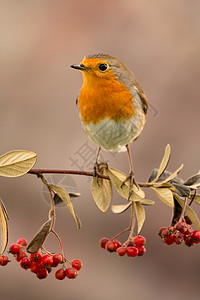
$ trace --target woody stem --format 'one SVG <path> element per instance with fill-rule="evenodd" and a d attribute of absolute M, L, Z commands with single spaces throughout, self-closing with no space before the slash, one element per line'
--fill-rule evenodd
<path fill-rule="evenodd" d="M 187 198 L 185 198 L 184 205 L 183 205 L 181 214 L 178 222 L 181 222 L 184 217 L 185 210 L 187 205 Z"/>
<path fill-rule="evenodd" d="M 135 221 L 134 208 L 134 201 L 131 206 L 131 210 L 130 225 L 130 231 L 129 238 L 127 239 L 131 239 L 133 237 L 135 225 Z"/>

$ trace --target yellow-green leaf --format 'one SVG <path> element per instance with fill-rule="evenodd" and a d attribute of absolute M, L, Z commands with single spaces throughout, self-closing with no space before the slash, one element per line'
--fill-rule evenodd
<path fill-rule="evenodd" d="M 190 206 L 186 205 L 185 213 L 189 218 L 194 226 L 195 226 L 197 230 L 200 230 L 200 222 L 196 214 L 192 208 Z M 178 202 L 181 206 L 182 208 L 184 205 L 184 201 L 175 195 L 175 197 Z"/>
<path fill-rule="evenodd" d="M 140 200 L 140 202 L 142 205 L 151 206 L 155 204 L 155 201 L 147 199 L 144 199 Z"/>
<path fill-rule="evenodd" d="M 7 213 L 5 209 L 4 205 L 1 199 L 0 200 L 0 216 L 1 232 L 1 252 L 0 254 L 3 254 L 6 248 L 8 241 L 8 222 Z"/>
<path fill-rule="evenodd" d="M 1 156 L 0 157 L 0 176 L 9 177 L 16 177 L 21 176 L 25 174 L 33 167 L 36 162 L 37 156 L 34 152 L 23 150 L 15 150 L 7 153 Z"/>
<path fill-rule="evenodd" d="M 123 198 L 128 199 L 129 195 L 130 188 L 130 184 L 129 181 L 126 181 L 125 184 L 122 185 L 122 184 L 125 180 L 127 176 L 126 174 L 118 170 L 112 168 L 108 168 L 107 173 L 110 179 L 116 190 Z M 138 186 L 133 185 L 133 192 L 129 200 L 134 201 L 139 201 L 145 197 L 145 194 L 143 190 Z"/>
<path fill-rule="evenodd" d="M 162 201 L 167 205 L 171 207 L 174 207 L 174 203 L 173 194 L 168 188 L 156 188 L 152 187 L 152 188 L 156 193 L 160 200 Z"/>
<path fill-rule="evenodd" d="M 183 163 L 178 169 L 163 181 L 160 183 L 168 183 L 166 182 L 170 181 L 175 178 L 182 169 L 183 167 Z"/>
<path fill-rule="evenodd" d="M 112 185 L 110 180 L 101 178 L 94 177 L 92 182 L 91 191 L 93 199 L 97 206 L 102 212 L 106 212 L 110 205 L 112 198 Z M 107 170 L 104 168 L 103 167 L 100 171 L 101 176 L 102 175 L 106 175 L 107 177 Z"/>
<path fill-rule="evenodd" d="M 158 170 L 158 172 L 156 178 L 151 182 L 156 182 L 162 174 L 166 169 L 169 162 L 171 152 L 171 148 L 169 144 L 168 144 L 165 149 L 165 153 L 162 160 Z"/>
<path fill-rule="evenodd" d="M 49 184 L 48 186 L 61 198 L 68 208 L 70 212 L 74 218 L 76 222 L 78 230 L 79 228 L 80 230 L 81 223 L 80 225 L 80 221 L 75 212 L 72 204 L 71 199 L 69 195 L 65 189 L 55 185 Z"/>
<path fill-rule="evenodd" d="M 144 208 L 140 202 L 136 202 L 134 203 L 135 207 L 135 211 L 137 220 L 137 234 L 139 234 L 143 226 L 145 219 L 145 212 Z"/>
<path fill-rule="evenodd" d="M 194 201 L 198 204 L 200 205 L 200 195 L 196 194 L 193 200 Z M 192 197 L 193 196 L 189 197 L 192 198 Z"/>
<path fill-rule="evenodd" d="M 27 248 L 27 251 L 30 253 L 34 253 L 36 252 L 42 247 L 45 240 L 49 233 L 50 227 L 51 227 L 52 219 L 50 219 L 44 223 L 39 230 L 35 235 L 29 244 Z"/>
<path fill-rule="evenodd" d="M 132 202 L 127 203 L 129 204 L 117 205 L 112 205 L 112 212 L 118 214 L 122 213 L 128 209 L 132 204 Z"/>

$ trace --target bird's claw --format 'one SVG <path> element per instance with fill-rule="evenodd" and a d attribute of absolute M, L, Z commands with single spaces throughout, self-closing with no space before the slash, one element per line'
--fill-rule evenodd
<path fill-rule="evenodd" d="M 138 186 L 135 180 L 133 171 L 130 171 L 129 175 L 127 176 L 123 182 L 122 181 L 121 188 L 122 188 L 129 179 L 130 183 L 129 192 L 128 200 L 130 200 L 131 195 L 132 197 L 133 192 L 133 188 L 134 184 L 138 189 Z"/>
<path fill-rule="evenodd" d="M 103 169 L 108 167 L 107 163 L 103 162 L 100 163 L 96 162 L 95 162 L 94 167 L 94 171 L 93 175 L 94 173 L 93 177 L 95 177 L 97 181 L 97 183 L 100 187 L 100 184 L 99 179 L 102 174 L 102 171 Z"/>

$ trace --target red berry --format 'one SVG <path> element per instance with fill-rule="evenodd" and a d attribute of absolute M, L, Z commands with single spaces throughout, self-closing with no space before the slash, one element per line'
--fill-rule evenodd
<path fill-rule="evenodd" d="M 124 256 L 126 253 L 126 248 L 124 247 L 119 247 L 118 249 L 117 247 L 116 253 L 120 256 Z"/>
<path fill-rule="evenodd" d="M 11 244 L 9 250 L 10 253 L 15 254 L 19 253 L 19 252 L 21 248 L 22 247 L 18 244 Z"/>
<path fill-rule="evenodd" d="M 107 238 L 102 238 L 100 241 L 100 247 L 104 248 L 105 250 L 106 243 L 110 240 Z"/>
<path fill-rule="evenodd" d="M 62 269 L 60 269 L 56 271 L 55 275 L 56 279 L 61 280 L 63 280 L 65 277 L 65 271 Z"/>
<path fill-rule="evenodd" d="M 175 237 L 174 242 L 178 245 L 183 244 L 185 235 L 178 231 L 175 233 Z"/>
<path fill-rule="evenodd" d="M 142 247 L 146 242 L 146 241 L 145 237 L 141 236 L 135 236 L 133 239 L 134 245 L 137 247 Z"/>
<path fill-rule="evenodd" d="M 17 244 L 21 245 L 22 246 L 27 246 L 27 240 L 25 238 L 21 238 L 17 240 Z"/>
<path fill-rule="evenodd" d="M 194 243 L 200 243 L 200 231 L 196 230 L 192 232 L 191 236 Z"/>
<path fill-rule="evenodd" d="M 137 256 L 138 252 L 138 249 L 136 247 L 130 246 L 128 247 L 127 248 L 126 252 L 128 256 L 133 257 Z"/>
<path fill-rule="evenodd" d="M 115 252 L 120 246 L 121 248 L 121 242 L 120 242 L 117 240 L 114 241 L 115 245 Z"/>
<path fill-rule="evenodd" d="M 165 239 L 169 237 L 170 235 L 168 229 L 169 228 L 165 228 L 162 232 L 161 237 Z"/>
<path fill-rule="evenodd" d="M 68 268 L 65 270 L 65 274 L 69 279 L 73 279 L 78 275 L 78 271 L 76 269 L 72 268 Z"/>
<path fill-rule="evenodd" d="M 106 244 L 105 249 L 109 251 L 110 252 L 114 252 L 115 250 L 115 242 L 114 242 L 111 240 L 109 240 Z"/>
<path fill-rule="evenodd" d="M 52 263 L 53 265 L 53 260 L 52 256 L 51 256 L 47 254 L 46 254 L 42 257 L 41 262 L 41 264 L 45 267 L 51 267 Z"/>
<path fill-rule="evenodd" d="M 40 264 L 36 262 L 32 262 L 30 267 L 30 271 L 34 273 L 36 273 L 41 269 L 41 265 Z"/>
<path fill-rule="evenodd" d="M 185 234 L 187 230 L 187 224 L 184 222 L 180 222 L 176 225 L 176 229 L 178 230 L 183 234 Z"/>
<path fill-rule="evenodd" d="M 40 269 L 37 273 L 38 274 L 36 274 L 38 279 L 43 279 L 47 277 L 48 276 L 48 272 L 47 269 L 43 268 L 44 269 Z"/>
<path fill-rule="evenodd" d="M 23 250 L 20 250 L 15 256 L 16 261 L 20 262 L 21 259 L 28 256 L 27 255 Z"/>
<path fill-rule="evenodd" d="M 164 230 L 168 227 L 163 227 L 159 229 L 158 235 L 161 237 L 163 237 L 162 233 L 163 231 Z"/>
<path fill-rule="evenodd" d="M 164 239 L 164 242 L 168 245 L 172 245 L 175 241 L 175 234 L 171 234 L 170 236 L 169 234 L 169 237 Z"/>
<path fill-rule="evenodd" d="M 82 262 L 78 259 L 76 259 L 72 260 L 71 264 L 72 262 L 72 267 L 77 270 L 80 270 L 82 266 Z"/>
<path fill-rule="evenodd" d="M 188 235 L 185 239 L 185 245 L 189 247 L 193 245 L 194 243 L 193 239 L 191 235 Z"/>
<path fill-rule="evenodd" d="M 1 255 L 0 258 L 0 266 L 6 266 L 8 264 L 9 260 L 7 256 L 5 255 Z"/>
<path fill-rule="evenodd" d="M 146 252 L 146 248 L 143 246 L 139 247 L 137 247 L 138 251 L 138 252 L 137 256 L 141 256 L 145 254 Z"/>
<path fill-rule="evenodd" d="M 53 264 L 56 264 L 57 265 L 62 262 L 62 256 L 59 254 L 54 254 L 53 257 Z"/>
<path fill-rule="evenodd" d="M 27 269 L 30 268 L 31 264 L 31 260 L 27 257 L 25 257 L 20 260 L 20 264 L 23 269 Z"/>
<path fill-rule="evenodd" d="M 31 261 L 34 262 L 40 262 L 42 258 L 42 256 L 40 252 L 34 252 L 36 253 L 31 253 L 30 256 Z"/>
<path fill-rule="evenodd" d="M 128 240 L 127 247 L 132 246 L 134 246 L 133 238 L 131 238 Z"/>

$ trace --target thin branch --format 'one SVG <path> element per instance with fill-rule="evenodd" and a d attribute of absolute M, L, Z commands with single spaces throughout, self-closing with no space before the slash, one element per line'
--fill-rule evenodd
<path fill-rule="evenodd" d="M 64 174 L 77 175 L 81 175 L 85 176 L 94 177 L 94 172 L 84 171 L 68 170 L 50 169 L 32 169 L 26 174 L 32 174 L 38 176 L 39 178 L 41 174 Z M 152 184 L 148 182 L 146 183 L 136 183 L 141 187 L 148 187 L 152 185 Z M 109 180 L 111 179 L 107 176 L 102 174 L 98 174 L 98 177 L 101 178 Z"/>

